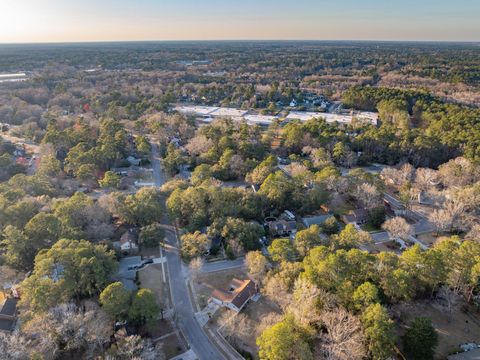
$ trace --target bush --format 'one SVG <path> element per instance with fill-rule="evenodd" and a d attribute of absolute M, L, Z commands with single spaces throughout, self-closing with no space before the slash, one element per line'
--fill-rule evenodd
<path fill-rule="evenodd" d="M 228 258 L 228 259 L 233 260 L 236 258 L 235 254 L 232 248 L 228 245 L 227 244 L 226 250 L 226 254 Z"/>
<path fill-rule="evenodd" d="M 382 206 L 370 210 L 367 223 L 371 226 L 377 229 L 379 229 L 381 226 L 385 221 L 385 208 Z"/>
<path fill-rule="evenodd" d="M 322 226 L 322 230 L 325 234 L 330 235 L 338 233 L 340 228 L 339 225 L 338 221 L 333 217 L 331 217 L 327 219 Z"/>

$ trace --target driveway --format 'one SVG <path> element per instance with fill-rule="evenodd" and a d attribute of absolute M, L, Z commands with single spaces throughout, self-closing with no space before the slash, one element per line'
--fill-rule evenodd
<path fill-rule="evenodd" d="M 234 260 L 215 261 L 217 262 L 215 262 L 205 263 L 202 268 L 202 273 L 207 273 L 225 270 L 242 267 L 245 266 L 244 258 L 238 258 Z"/>
<path fill-rule="evenodd" d="M 370 234 L 372 238 L 375 243 L 380 243 L 385 242 L 390 240 L 390 238 L 389 234 L 385 231 L 381 231 L 381 232 L 370 233 Z"/>

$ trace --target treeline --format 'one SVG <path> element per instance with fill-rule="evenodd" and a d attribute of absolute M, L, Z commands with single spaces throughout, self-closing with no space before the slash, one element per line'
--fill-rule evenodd
<path fill-rule="evenodd" d="M 396 163 L 402 159 L 406 159 L 416 166 L 435 167 L 457 156 L 463 155 L 473 160 L 480 160 L 480 110 L 456 104 L 447 104 L 425 92 L 369 87 L 354 87 L 347 91 L 342 98 L 346 106 L 367 110 L 378 110 L 383 124 L 378 128 L 372 128 L 357 137 L 354 142 L 356 149 L 363 152 L 362 156 L 368 161 L 387 163 Z"/>

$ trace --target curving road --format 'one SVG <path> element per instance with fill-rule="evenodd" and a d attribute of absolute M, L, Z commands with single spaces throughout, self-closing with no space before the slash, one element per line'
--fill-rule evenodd
<path fill-rule="evenodd" d="M 177 240 L 174 232 L 167 231 L 166 240 L 171 246 L 166 246 L 166 254 L 171 295 L 177 319 L 177 324 L 187 340 L 191 348 L 200 360 L 224 360 L 225 358 L 205 333 L 195 318 L 193 308 L 185 280 L 185 275 L 184 267 L 177 248 Z M 160 159 L 157 145 L 152 143 L 152 162 L 154 181 L 157 187 L 161 186 L 165 181 L 166 177 L 162 170 Z M 164 218 L 165 223 L 169 223 L 169 218 Z"/>

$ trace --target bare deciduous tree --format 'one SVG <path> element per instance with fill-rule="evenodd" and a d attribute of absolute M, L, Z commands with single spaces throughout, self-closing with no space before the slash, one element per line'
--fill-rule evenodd
<path fill-rule="evenodd" d="M 439 174 L 441 178 L 443 184 L 449 187 L 462 186 L 466 186 L 474 183 L 480 181 L 480 172 L 476 166 L 469 160 L 462 157 L 457 157 L 459 158 L 453 159 L 439 167 Z"/>
<path fill-rule="evenodd" d="M 185 147 L 186 149 L 189 153 L 190 154 L 194 156 L 198 156 L 207 152 L 213 146 L 213 142 L 205 136 L 203 135 L 198 135 L 190 139 L 190 140 Z"/>
<path fill-rule="evenodd" d="M 27 360 L 31 359 L 30 354 L 32 351 L 31 342 L 27 338 L 22 335 L 18 334 L 5 334 L 0 332 L 0 355 L 2 359 L 7 360 Z"/>
<path fill-rule="evenodd" d="M 165 355 L 160 346 L 154 345 L 150 339 L 144 339 L 137 335 L 131 335 L 117 342 L 110 351 L 112 353 L 106 356 L 106 360 L 165 360 Z"/>
<path fill-rule="evenodd" d="M 357 186 L 355 194 L 357 198 L 362 204 L 366 209 L 372 209 L 378 207 L 382 204 L 382 198 L 381 194 L 375 186 L 371 184 L 365 183 L 360 184 L 362 185 Z"/>
<path fill-rule="evenodd" d="M 439 177 L 438 172 L 432 169 L 426 168 L 420 168 L 416 170 L 415 177 L 415 186 L 420 190 L 426 192 L 430 191 L 435 185 L 438 181 Z"/>
<path fill-rule="evenodd" d="M 241 156 L 237 154 L 234 154 L 230 160 L 230 164 L 229 165 L 231 173 L 236 177 L 239 178 L 243 177 L 245 175 L 245 171 L 246 165 L 245 167 L 245 162 Z"/>
<path fill-rule="evenodd" d="M 477 224 L 472 225 L 471 229 L 470 230 L 467 234 L 465 238 L 468 240 L 477 241 L 475 242 L 480 242 L 480 224 L 477 223 Z"/>
<path fill-rule="evenodd" d="M 289 311 L 294 315 L 297 322 L 303 325 L 307 325 L 318 322 L 320 319 L 320 314 L 322 309 L 329 306 L 331 304 L 322 304 L 325 302 L 329 302 L 329 296 L 309 281 L 299 277 L 295 282 L 292 302 L 289 306 Z"/>
<path fill-rule="evenodd" d="M 446 308 L 447 312 L 449 315 L 449 323 L 452 319 L 452 315 L 455 308 L 459 303 L 461 299 L 461 296 L 456 292 L 449 288 L 449 286 L 445 285 L 441 287 L 440 288 L 437 294 L 437 298 L 441 303 L 442 306 Z"/>
<path fill-rule="evenodd" d="M 409 236 L 413 234 L 413 228 L 404 218 L 400 217 L 395 217 L 386 221 L 381 227 L 390 234 L 394 238 L 400 238 L 404 239 Z"/>
<path fill-rule="evenodd" d="M 383 169 L 381 173 L 381 176 L 385 181 L 397 186 L 400 186 L 411 180 L 415 171 L 412 165 L 408 164 L 404 164 L 400 169 L 397 169 L 388 167 Z"/>
<path fill-rule="evenodd" d="M 256 337 L 260 336 L 260 335 L 265 329 L 270 327 L 282 320 L 282 315 L 278 313 L 274 312 L 270 312 L 262 317 L 260 320 L 260 322 L 256 327 L 255 332 L 256 330 Z"/>
<path fill-rule="evenodd" d="M 267 271 L 267 267 L 269 263 L 265 256 L 259 251 L 252 251 L 246 254 L 245 263 L 247 267 L 250 276 L 256 283 L 260 284 L 263 282 L 265 275 Z"/>
<path fill-rule="evenodd" d="M 452 224 L 452 220 L 451 216 L 446 210 L 442 209 L 439 209 L 435 210 L 429 214 L 429 219 L 433 224 L 437 230 L 437 234 L 442 231 L 447 231 L 450 227 L 451 222 Z"/>
<path fill-rule="evenodd" d="M 47 313 L 41 314 L 37 314 L 33 319 L 26 323 L 23 330 L 25 334 L 33 339 L 37 351 L 43 355 L 45 359 L 54 358 L 59 352 L 68 351 L 86 351 L 88 357 L 92 357 L 95 352 L 101 350 L 105 344 L 109 341 L 112 334 L 109 317 L 94 303 L 88 303 L 82 309 L 73 304 L 64 304 L 51 309 Z"/>
<path fill-rule="evenodd" d="M 263 291 L 266 296 L 275 303 L 283 310 L 287 309 L 291 301 L 292 296 L 289 292 L 288 284 L 283 280 L 279 274 L 277 274 L 268 278 L 267 282 L 265 284 Z"/>
<path fill-rule="evenodd" d="M 197 257 L 193 259 L 192 259 L 189 266 L 192 280 L 194 280 L 195 281 L 200 273 L 204 264 L 204 259 L 201 257 Z"/>
<path fill-rule="evenodd" d="M 323 313 L 321 317 L 320 324 L 323 326 L 323 330 L 319 332 L 315 346 L 315 359 L 341 360 L 359 360 L 365 358 L 367 354 L 365 346 L 365 341 L 361 324 L 359 319 L 345 310 L 340 308 L 335 310 Z"/>
<path fill-rule="evenodd" d="M 240 345 L 240 342 L 244 339 L 250 337 L 250 336 L 254 330 L 252 321 L 244 313 L 240 313 L 236 314 L 230 311 L 226 311 L 219 317 L 219 323 L 221 326 L 221 331 L 228 341 L 236 345 Z"/>

